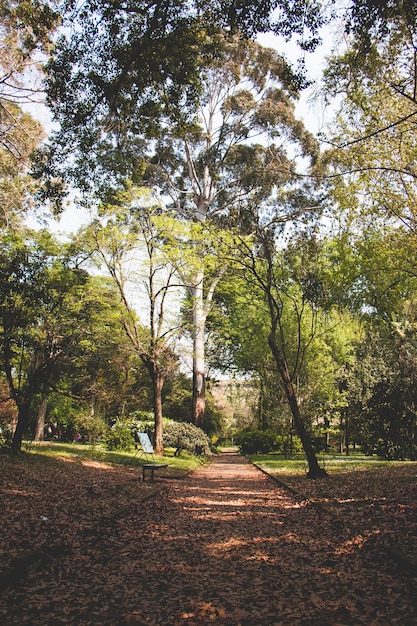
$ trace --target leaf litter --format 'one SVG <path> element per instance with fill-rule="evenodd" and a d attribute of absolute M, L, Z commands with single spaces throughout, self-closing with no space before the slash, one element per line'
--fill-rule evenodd
<path fill-rule="evenodd" d="M 396 469 L 379 473 L 358 473 L 320 481 L 299 480 L 297 497 L 237 455 L 224 454 L 183 481 L 158 479 L 143 483 L 139 469 L 95 463 L 87 466 L 77 462 L 14 462 L 1 457 L 1 569 L 6 572 L 11 560 L 26 550 L 37 550 L 42 556 L 39 563 L 28 568 L 27 575 L 0 593 L 0 622 L 5 626 L 19 625 L 42 626 L 48 625 L 101 626 L 132 624 L 175 626 L 214 624 L 220 626 L 286 626 L 411 625 L 417 623 L 416 593 L 417 577 L 391 559 L 391 548 L 414 552 L 417 520 L 415 469 Z"/>

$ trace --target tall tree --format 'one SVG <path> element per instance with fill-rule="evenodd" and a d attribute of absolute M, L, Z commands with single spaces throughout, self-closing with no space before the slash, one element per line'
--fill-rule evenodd
<path fill-rule="evenodd" d="M 98 254 L 99 263 L 104 266 L 114 282 L 120 296 L 122 312 L 121 323 L 134 349 L 147 369 L 152 381 L 155 431 L 155 449 L 158 455 L 163 453 L 162 391 L 165 379 L 178 366 L 174 346 L 180 331 L 173 304 L 178 298 L 178 279 L 176 269 L 170 265 L 168 256 L 163 252 L 163 243 L 170 235 L 169 229 L 172 222 L 164 220 L 159 206 L 149 202 L 149 196 L 144 195 L 142 190 L 128 186 L 124 192 L 118 192 L 112 202 L 102 206 L 102 215 L 87 228 L 86 233 L 90 248 Z"/>
<path fill-rule="evenodd" d="M 316 479 L 326 475 L 325 470 L 319 466 L 313 445 L 310 424 L 301 410 L 298 384 L 307 360 L 307 355 L 318 333 L 319 323 L 327 306 L 323 278 L 320 274 L 313 271 L 314 263 L 314 248 L 318 252 L 317 242 L 312 239 L 299 259 L 300 264 L 289 264 L 279 246 L 277 224 L 265 224 L 258 215 L 258 224 L 254 226 L 254 233 L 252 239 L 240 240 L 241 262 L 249 283 L 254 285 L 254 292 L 260 294 L 259 303 L 268 322 L 267 335 L 267 343 L 271 352 L 279 378 L 293 418 L 295 430 L 300 438 L 309 466 L 308 477 Z"/>
<path fill-rule="evenodd" d="M 225 3 L 213 0 L 207 3 L 174 1 L 169 3 L 158 0 L 120 3 L 109 0 L 85 0 L 81 3 L 73 1 L 65 3 L 63 11 L 63 29 L 47 69 L 48 75 L 47 86 L 48 102 L 59 129 L 52 134 L 49 149 L 39 159 L 39 164 L 47 179 L 45 190 L 47 194 L 57 192 L 59 200 L 62 189 L 60 179 L 85 192 L 105 193 L 108 186 L 126 177 L 135 182 L 140 181 L 145 147 L 149 138 L 163 136 L 167 127 L 181 129 L 194 118 L 207 63 L 222 56 L 224 37 L 218 33 L 242 33 L 244 38 L 271 31 L 288 39 L 297 35 L 301 49 L 312 49 L 318 43 L 317 31 L 323 19 L 320 0 L 302 0 L 298 2 L 275 0 L 266 3 L 254 0 L 237 3 L 232 0 Z"/>
<path fill-rule="evenodd" d="M 39 144 L 44 135 L 43 129 L 33 118 L 10 101 L 2 111 L 0 101 L 0 203 L 1 207 L 0 218 L 0 225 L 1 229 L 10 228 L 17 228 L 21 225 L 22 219 L 34 205 L 34 193 L 37 187 L 36 183 L 28 174 L 31 153 Z"/>
<path fill-rule="evenodd" d="M 250 222 L 243 210 L 250 208 L 274 212 L 266 201 L 295 176 L 297 156 L 314 158 L 317 146 L 312 137 L 294 115 L 295 101 L 300 83 L 282 56 L 271 49 L 266 49 L 251 41 L 243 42 L 237 37 L 224 43 L 224 56 L 207 67 L 202 80 L 203 87 L 199 115 L 192 127 L 185 128 L 180 134 L 177 129 L 168 130 L 157 143 L 155 153 L 143 175 L 148 184 L 158 188 L 172 201 L 166 205 L 175 211 L 178 217 L 193 224 L 193 232 L 187 244 L 195 251 L 192 269 L 184 279 L 192 296 L 193 328 L 193 421 L 200 425 L 204 422 L 205 354 L 205 326 L 215 288 L 224 270 L 224 260 L 215 260 L 212 228 L 225 229 L 238 225 L 244 230 Z"/>
<path fill-rule="evenodd" d="M 53 10 L 49 4 L 39 1 L 27 2 L 23 0 L 0 0 L 0 23 L 1 27 L 0 38 L 2 53 L 0 60 L 0 146 L 5 150 L 16 160 L 27 164 L 27 157 L 29 150 L 25 147 L 24 136 L 28 139 L 29 149 L 33 149 L 31 138 L 31 129 L 26 127 L 17 111 L 22 105 L 35 101 L 42 91 L 36 77 L 41 77 L 41 64 L 39 58 L 40 54 L 45 53 L 49 50 L 51 43 L 51 35 L 59 21 L 59 14 Z"/>
<path fill-rule="evenodd" d="M 42 77 L 40 55 L 45 54 L 51 43 L 50 37 L 59 20 L 58 15 L 49 4 L 39 1 L 27 2 L 23 0 L 0 0 L 0 44 L 1 48 L 0 67 L 0 202 L 1 206 L 0 227 L 17 227 L 21 219 L 34 204 L 32 195 L 35 187 L 34 182 L 28 175 L 31 154 L 39 145 L 44 136 L 44 132 L 39 124 L 24 110 L 24 106 L 35 102 L 41 98 L 41 91 L 40 81 Z"/>
<path fill-rule="evenodd" d="M 417 119 L 417 14 L 414 2 L 385 0 L 369 4 L 362 1 L 353 2 L 353 9 L 347 24 L 349 34 L 347 51 L 331 58 L 325 73 L 325 83 L 328 94 L 339 96 L 340 110 L 335 122 L 330 126 L 327 139 L 334 147 L 328 151 L 328 158 L 334 166 L 332 181 L 336 199 L 344 209 L 355 209 L 361 218 L 371 212 L 371 219 L 379 218 L 405 224 L 414 232 L 416 228 L 416 213 L 417 175 L 414 165 L 416 158 L 415 134 Z"/>

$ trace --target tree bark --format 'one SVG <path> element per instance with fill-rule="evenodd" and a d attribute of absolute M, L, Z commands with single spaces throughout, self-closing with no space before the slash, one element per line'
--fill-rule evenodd
<path fill-rule="evenodd" d="M 274 333 L 271 333 L 268 339 L 268 342 L 278 369 L 284 388 L 294 421 L 294 426 L 303 446 L 304 451 L 307 459 L 309 469 L 307 475 L 308 478 L 315 479 L 327 476 L 326 471 L 319 466 L 314 449 L 312 445 L 311 436 L 306 428 L 300 412 L 293 384 L 286 364 L 281 354 L 275 339 Z"/>
<path fill-rule="evenodd" d="M 38 412 L 36 429 L 35 434 L 34 441 L 39 442 L 43 440 L 44 436 L 45 422 L 47 406 L 48 396 L 46 393 L 42 397 Z"/>
<path fill-rule="evenodd" d="M 205 406 L 206 402 L 205 395 L 205 324 L 206 318 L 203 288 L 204 272 L 202 271 L 196 275 L 192 289 L 193 303 L 193 387 L 192 410 L 192 423 L 202 428 L 204 424 Z"/>
<path fill-rule="evenodd" d="M 30 401 L 28 401 L 18 405 L 18 418 L 16 427 L 13 436 L 11 447 L 12 450 L 17 453 L 20 452 L 22 444 L 23 437 L 27 430 L 29 422 L 30 410 Z"/>
<path fill-rule="evenodd" d="M 163 377 L 157 371 L 152 374 L 154 403 L 154 423 L 155 427 L 154 442 L 154 449 L 156 454 L 160 456 L 164 456 L 163 439 L 163 423 L 162 400 L 162 390 L 164 382 Z"/>

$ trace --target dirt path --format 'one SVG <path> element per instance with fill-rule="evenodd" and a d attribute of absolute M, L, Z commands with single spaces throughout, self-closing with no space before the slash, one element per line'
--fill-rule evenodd
<path fill-rule="evenodd" d="M 353 534 L 325 512 L 291 495 L 241 457 L 233 454 L 224 454 L 183 481 L 156 479 L 154 485 L 162 487 L 161 495 L 133 508 L 131 512 L 102 527 L 99 533 L 84 534 L 82 544 L 66 557 L 48 565 L 37 585 L 37 594 L 42 593 L 42 614 L 36 615 L 37 597 L 30 594 L 30 582 L 12 598 L 7 624 L 98 626 L 133 624 L 173 626 L 213 624 L 217 626 L 280 626 L 417 625 L 417 612 L 415 608 L 416 581 L 392 564 L 379 559 L 367 530 L 361 535 Z"/>
<path fill-rule="evenodd" d="M 238 455 L 224 454 L 189 478 L 185 484 L 179 484 L 171 489 L 167 498 L 149 507 L 146 514 L 146 523 L 139 533 L 136 547 L 141 563 L 141 578 L 137 580 L 137 572 L 132 575 L 132 586 L 136 581 L 138 604 L 125 621 L 132 623 L 176 625 L 185 624 L 194 625 L 205 624 L 255 626 L 279 624 L 314 626 L 358 624 L 385 626 L 389 624 L 417 624 L 417 614 L 410 614 L 409 607 L 416 589 L 409 585 L 410 580 L 389 563 L 385 568 L 374 563 L 374 555 L 362 549 L 362 537 L 352 537 L 327 518 L 326 514 L 292 496 Z M 407 608 L 401 612 L 401 603 Z"/>

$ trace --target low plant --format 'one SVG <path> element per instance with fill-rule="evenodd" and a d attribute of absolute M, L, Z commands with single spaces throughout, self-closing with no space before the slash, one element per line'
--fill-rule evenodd
<path fill-rule="evenodd" d="M 184 449 L 198 456 L 206 456 L 210 455 L 210 442 L 208 437 L 201 428 L 187 422 L 176 422 L 167 420 L 164 424 L 164 446 L 175 448 L 178 450 Z"/>
<path fill-rule="evenodd" d="M 103 438 L 103 442 L 107 450 L 114 451 L 129 451 L 133 448 L 135 444 L 131 429 L 129 425 L 120 421 L 116 421 L 113 425 L 107 432 Z"/>

